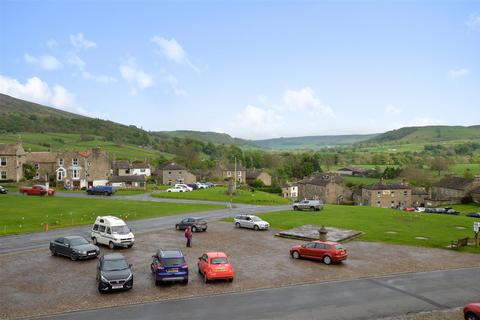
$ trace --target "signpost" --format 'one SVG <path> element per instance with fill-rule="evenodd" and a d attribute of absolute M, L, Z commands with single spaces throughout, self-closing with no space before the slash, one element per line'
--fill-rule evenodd
<path fill-rule="evenodd" d="M 475 238 L 475 242 L 476 246 L 479 246 L 479 239 L 478 235 L 479 237 L 480 226 L 480 222 L 474 222 L 474 228 Z"/>

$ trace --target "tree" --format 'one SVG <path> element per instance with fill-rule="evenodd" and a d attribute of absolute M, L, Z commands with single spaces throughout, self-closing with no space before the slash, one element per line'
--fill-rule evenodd
<path fill-rule="evenodd" d="M 34 178 L 36 173 L 36 170 L 34 166 L 30 164 L 23 164 L 23 168 L 24 176 L 26 180 L 30 180 Z"/>
<path fill-rule="evenodd" d="M 440 175 L 442 171 L 446 171 L 448 168 L 448 162 L 445 158 L 441 157 L 436 157 L 431 161 L 430 166 L 431 170 L 439 172 L 438 173 L 438 175 Z"/>

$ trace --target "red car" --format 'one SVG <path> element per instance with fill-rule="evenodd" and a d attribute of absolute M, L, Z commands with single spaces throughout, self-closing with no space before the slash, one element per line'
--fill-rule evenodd
<path fill-rule="evenodd" d="M 209 282 L 211 280 L 227 280 L 232 283 L 234 276 L 234 271 L 232 265 L 229 263 L 228 258 L 225 253 L 221 252 L 207 252 L 202 255 L 199 259 L 197 264 L 199 273 L 203 276 L 205 283 Z"/>
<path fill-rule="evenodd" d="M 47 189 L 45 186 L 41 185 L 35 185 L 31 187 L 20 187 L 18 192 L 23 194 L 30 195 L 37 195 L 42 196 L 46 195 L 53 196 L 55 192 L 55 190 L 50 188 Z"/>
<path fill-rule="evenodd" d="M 476 302 L 478 303 L 471 303 L 464 307 L 463 311 L 465 320 L 480 320 L 480 302 Z"/>
<path fill-rule="evenodd" d="M 290 249 L 290 254 L 293 258 L 297 259 L 301 258 L 305 258 L 317 260 L 321 260 L 328 265 L 332 263 L 338 263 L 342 261 L 347 259 L 348 254 L 346 249 L 340 244 L 336 242 L 328 241 L 314 241 L 312 242 L 295 246 Z"/>

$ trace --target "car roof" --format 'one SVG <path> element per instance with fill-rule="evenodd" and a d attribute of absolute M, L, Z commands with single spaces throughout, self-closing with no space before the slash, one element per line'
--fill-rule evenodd
<path fill-rule="evenodd" d="M 116 253 L 110 253 L 112 254 L 107 254 L 103 256 L 103 259 L 106 260 L 121 260 L 119 259 L 125 260 L 124 256 L 122 254 Z"/>
<path fill-rule="evenodd" d="M 63 238 L 70 240 L 80 238 L 85 239 L 84 237 L 80 236 L 66 236 Z"/>
<path fill-rule="evenodd" d="M 225 257 L 226 259 L 227 255 L 223 252 L 206 252 L 205 254 L 210 258 L 216 258 Z"/>
<path fill-rule="evenodd" d="M 177 258 L 184 257 L 183 252 L 179 249 L 159 249 L 157 253 L 158 256 L 162 258 Z"/>
<path fill-rule="evenodd" d="M 317 240 L 313 242 L 318 243 L 323 243 L 331 245 L 341 244 L 340 243 L 332 241 L 327 241 Z"/>

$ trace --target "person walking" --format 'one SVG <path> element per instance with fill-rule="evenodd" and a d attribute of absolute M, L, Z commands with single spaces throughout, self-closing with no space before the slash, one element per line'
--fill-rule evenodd
<path fill-rule="evenodd" d="M 187 227 L 185 230 L 185 237 L 187 240 L 186 246 L 189 247 L 191 247 L 192 242 L 192 238 L 193 234 L 190 227 Z"/>

